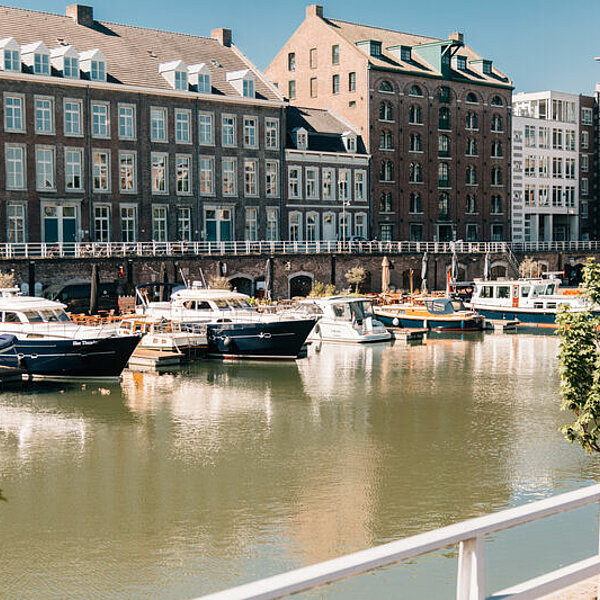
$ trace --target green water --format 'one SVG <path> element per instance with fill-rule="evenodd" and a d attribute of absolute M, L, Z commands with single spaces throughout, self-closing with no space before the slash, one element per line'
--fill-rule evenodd
<path fill-rule="evenodd" d="M 557 341 L 552 336 L 476 335 L 467 339 L 439 337 L 416 347 L 401 342 L 363 347 L 336 344 L 310 347 L 308 359 L 286 364 L 204 362 L 171 374 L 125 374 L 122 383 L 106 385 L 40 384 L 0 393 L 0 487 L 9 502 L 0 504 L 0 597 L 36 599 L 93 598 L 104 599 L 189 598 L 599 481 L 599 460 L 564 442 L 557 429 L 566 417 L 558 408 L 556 365 Z M 593 553 L 598 538 L 595 513 L 585 511 L 495 536 L 487 545 L 489 586 L 495 589 Z M 448 551 L 307 594 L 312 598 L 452 598 L 455 582 L 456 554 Z"/>

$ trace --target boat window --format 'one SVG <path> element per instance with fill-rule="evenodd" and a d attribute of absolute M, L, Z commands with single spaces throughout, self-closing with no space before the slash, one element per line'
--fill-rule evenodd
<path fill-rule="evenodd" d="M 493 296 L 493 286 L 482 286 L 480 290 L 479 297 L 482 298 L 492 298 Z"/>
<path fill-rule="evenodd" d="M 549 284 L 546 289 L 546 294 L 549 295 L 553 295 L 555 292 L 555 284 Z"/>
<path fill-rule="evenodd" d="M 191 310 L 195 309 L 194 308 L 194 301 L 192 300 L 186 300 L 188 301 L 184 301 L 183 304 L 184 309 Z"/>
<path fill-rule="evenodd" d="M 520 289 L 520 293 L 521 297 L 528 297 L 531 289 L 531 286 L 522 286 Z"/>
<path fill-rule="evenodd" d="M 197 301 L 196 304 L 196 309 L 199 310 L 212 310 L 212 308 L 209 302 L 205 301 Z"/>
<path fill-rule="evenodd" d="M 350 320 L 351 314 L 349 306 L 346 304 L 336 304 L 332 307 L 336 319 Z"/>
<path fill-rule="evenodd" d="M 215 300 L 214 302 L 219 310 L 223 310 L 227 311 L 232 309 L 231 308 L 228 304 L 226 300 Z"/>
<path fill-rule="evenodd" d="M 71 322 L 71 319 L 67 313 L 63 310 L 56 309 L 58 310 L 54 311 L 58 314 L 59 321 L 64 322 Z"/>
<path fill-rule="evenodd" d="M 452 299 L 451 304 L 454 309 L 454 311 L 461 311 L 465 310 L 465 307 L 462 301 L 458 300 L 453 300 Z"/>
<path fill-rule="evenodd" d="M 537 285 L 535 286 L 534 287 L 533 296 L 534 298 L 540 296 L 540 295 L 544 295 L 545 287 L 544 285 Z"/>
<path fill-rule="evenodd" d="M 43 321 L 48 322 L 58 322 L 59 320 L 57 316 L 54 312 L 53 310 L 40 310 L 39 313 Z"/>
<path fill-rule="evenodd" d="M 11 323 L 19 323 L 21 322 L 17 313 L 13 312 L 5 312 L 4 315 L 4 322 Z"/>
<path fill-rule="evenodd" d="M 36 322 L 43 322 L 43 317 L 36 311 L 24 311 L 23 313 L 27 321 L 31 323 Z"/>
<path fill-rule="evenodd" d="M 505 299 L 510 297 L 510 287 L 508 286 L 497 286 L 496 291 L 496 298 L 501 298 Z"/>

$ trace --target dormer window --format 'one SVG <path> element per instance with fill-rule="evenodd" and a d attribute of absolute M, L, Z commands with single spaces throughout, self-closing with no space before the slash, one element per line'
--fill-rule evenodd
<path fill-rule="evenodd" d="M 37 42 L 25 45 L 21 49 L 21 54 L 23 61 L 31 70 L 34 74 L 43 75 L 50 75 L 50 54 L 48 49 L 43 42 Z"/>
<path fill-rule="evenodd" d="M 79 53 L 71 46 L 61 46 L 51 51 L 51 66 L 57 71 L 61 73 L 63 77 L 67 78 L 78 79 L 80 74 L 79 71 Z"/>
<path fill-rule="evenodd" d="M 342 138 L 346 151 L 350 153 L 355 153 L 357 150 L 357 139 L 356 135 L 350 132 L 346 132 L 342 134 Z"/>
<path fill-rule="evenodd" d="M 482 66 L 482 70 L 484 74 L 492 74 L 492 62 L 490 61 L 485 61 L 484 59 Z"/>
<path fill-rule="evenodd" d="M 306 150 L 308 146 L 308 134 L 306 129 L 302 128 L 297 128 L 293 130 L 292 134 L 296 147 L 296 149 L 301 150 Z"/>
<path fill-rule="evenodd" d="M 189 78 L 189 82 L 195 91 L 202 93 L 211 93 L 212 91 L 210 71 L 204 62 L 199 64 L 191 65 L 188 68 Z"/>
<path fill-rule="evenodd" d="M 82 71 L 87 74 L 88 78 L 92 81 L 106 81 L 107 71 L 106 64 L 106 60 L 102 52 L 96 49 L 80 53 L 80 66 Z"/>
<path fill-rule="evenodd" d="M 227 81 L 231 83 L 236 90 L 244 97 L 253 98 L 255 97 L 255 79 L 253 73 L 249 70 L 239 70 L 241 71 L 227 72 Z"/>
<path fill-rule="evenodd" d="M 467 58 L 464 56 L 457 56 L 456 59 L 456 64 L 457 70 L 464 71 L 468 70 L 467 69 Z"/>
<path fill-rule="evenodd" d="M 410 62 L 412 59 L 412 51 L 411 47 L 406 46 L 402 46 L 401 49 L 401 61 L 404 62 Z"/>
<path fill-rule="evenodd" d="M 364 41 L 356 42 L 356 45 L 365 53 L 373 57 L 382 57 L 382 42 L 373 40 L 366 40 Z"/>
<path fill-rule="evenodd" d="M 158 68 L 159 72 L 167 81 L 173 89 L 188 91 L 188 71 L 187 67 L 183 61 L 178 60 L 165 63 L 161 63 Z"/>
<path fill-rule="evenodd" d="M 1 57 L 0 66 L 1 70 L 13 72 L 20 72 L 21 68 L 20 47 L 14 39 L 15 38 L 6 38 L 0 41 L 0 59 Z"/>

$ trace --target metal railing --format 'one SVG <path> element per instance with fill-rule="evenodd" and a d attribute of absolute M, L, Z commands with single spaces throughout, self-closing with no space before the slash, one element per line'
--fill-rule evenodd
<path fill-rule="evenodd" d="M 456 253 L 481 254 L 506 254 L 509 249 L 512 253 L 543 252 L 600 252 L 600 241 L 542 242 L 446 242 L 372 241 L 361 242 L 347 241 L 275 241 L 175 242 L 116 242 L 26 243 L 0 243 L 0 259 L 67 258 L 73 258 L 182 257 L 202 256 L 288 254 L 412 254 L 420 254 L 427 252 L 433 254 Z"/>
<path fill-rule="evenodd" d="M 473 519 L 331 560 L 205 596 L 197 600 L 270 600 L 285 597 L 295 593 L 308 590 L 455 545 L 459 545 L 456 600 L 485 600 L 484 542 L 487 535 L 585 506 L 600 501 L 600 483 L 581 489 L 486 516 Z M 594 556 L 492 594 L 487 600 L 533 600 L 576 584 L 600 573 L 600 552 Z"/>

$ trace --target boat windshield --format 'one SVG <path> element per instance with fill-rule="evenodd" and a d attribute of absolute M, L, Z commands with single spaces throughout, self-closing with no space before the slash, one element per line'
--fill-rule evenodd
<path fill-rule="evenodd" d="M 455 299 L 450 301 L 450 302 L 452 306 L 456 312 L 465 310 L 465 307 L 462 301 Z"/>
<path fill-rule="evenodd" d="M 533 292 L 533 296 L 534 298 L 545 294 L 545 286 L 543 285 L 535 285 L 534 288 Z"/>
<path fill-rule="evenodd" d="M 520 294 L 522 298 L 528 297 L 531 289 L 531 286 L 521 286 L 520 290 Z"/>
<path fill-rule="evenodd" d="M 243 299 L 229 299 L 228 302 L 232 309 L 237 310 L 252 310 L 252 306 L 249 303 L 249 302 Z"/>
<path fill-rule="evenodd" d="M 551 295 L 555 294 L 555 290 L 556 286 L 555 284 L 549 284 L 546 289 L 545 295 Z"/>
<path fill-rule="evenodd" d="M 356 319 L 362 319 L 374 315 L 372 307 L 372 303 L 367 301 L 358 301 L 350 303 L 350 308 L 352 316 Z"/>
<path fill-rule="evenodd" d="M 228 311 L 232 310 L 232 308 L 228 303 L 226 300 L 220 299 L 222 300 L 214 300 L 214 303 L 218 309 L 219 310 L 224 311 Z"/>
<path fill-rule="evenodd" d="M 35 310 L 23 311 L 23 313 L 28 322 L 32 323 L 47 322 L 70 322 L 71 320 L 64 310 L 60 309 L 42 309 L 40 310 Z"/>

